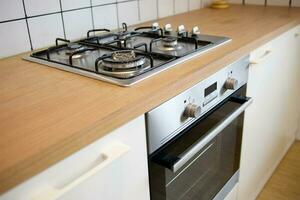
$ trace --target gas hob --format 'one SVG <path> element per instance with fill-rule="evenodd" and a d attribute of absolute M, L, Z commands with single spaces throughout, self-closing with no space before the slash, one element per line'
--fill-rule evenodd
<path fill-rule="evenodd" d="M 191 32 L 188 32 L 183 25 L 179 26 L 176 31 L 172 31 L 172 27 L 169 23 L 162 28 L 156 22 L 150 26 L 138 27 L 132 30 L 127 29 L 127 24 L 123 23 L 121 32 L 113 32 L 107 29 L 99 29 L 89 30 L 85 39 L 72 42 L 68 40 L 57 37 L 55 46 L 39 51 L 33 53 L 24 59 L 59 69 L 104 81 L 123 86 L 129 86 L 154 75 L 175 65 L 185 61 L 217 47 L 232 40 L 226 37 L 214 36 L 201 34 L 198 27 L 194 27 Z"/>

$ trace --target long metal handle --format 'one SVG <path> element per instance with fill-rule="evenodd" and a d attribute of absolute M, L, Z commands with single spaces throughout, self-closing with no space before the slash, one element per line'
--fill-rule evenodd
<path fill-rule="evenodd" d="M 225 119 L 221 122 L 202 139 L 187 152 L 183 154 L 179 160 L 171 167 L 172 171 L 175 172 L 177 171 L 183 166 L 200 151 L 219 134 L 243 112 L 244 112 L 247 107 L 253 102 L 252 98 L 251 98 L 245 102 L 241 107 L 236 110 Z"/>

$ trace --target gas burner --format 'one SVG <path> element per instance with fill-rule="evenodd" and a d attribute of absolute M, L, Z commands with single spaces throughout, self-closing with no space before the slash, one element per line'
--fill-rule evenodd
<path fill-rule="evenodd" d="M 177 39 L 178 38 L 170 37 L 166 37 L 162 39 L 162 42 L 163 46 L 168 47 L 174 47 L 178 44 Z"/>
<path fill-rule="evenodd" d="M 74 53 L 82 51 L 87 48 L 81 45 L 82 44 L 74 43 L 68 43 L 64 51 L 59 52 L 57 53 L 63 57 L 63 58 L 68 59 L 70 55 L 72 55 Z M 71 58 L 76 59 L 77 59 L 82 57 L 87 54 L 85 53 L 87 52 L 82 52 L 84 53 L 79 53 L 75 55 Z"/>
<path fill-rule="evenodd" d="M 161 40 L 161 45 L 158 46 L 159 49 L 163 51 L 174 51 L 182 49 L 182 45 L 179 45 L 177 39 L 178 38 L 172 37 L 166 37 Z"/>
<path fill-rule="evenodd" d="M 112 53 L 109 57 L 103 59 L 98 65 L 98 72 L 104 74 L 115 77 L 120 78 L 128 78 L 136 76 L 140 74 L 150 68 L 151 68 L 151 64 L 150 63 L 146 58 L 145 56 L 140 55 L 136 55 L 136 53 L 132 50 L 122 50 L 120 51 L 116 51 Z"/>
<path fill-rule="evenodd" d="M 111 54 L 111 56 L 102 60 L 102 65 L 107 68 L 118 69 L 126 69 L 137 68 L 142 66 L 145 64 L 146 60 L 145 56 L 138 55 L 138 57 L 133 50 L 122 50 L 120 51 L 116 51 Z"/>
<path fill-rule="evenodd" d="M 103 65 L 100 65 L 98 69 L 98 71 L 99 73 L 107 75 L 112 77 L 121 78 L 125 79 L 128 78 L 134 77 L 142 73 L 151 68 L 150 62 L 146 61 L 145 65 L 134 68 L 129 68 L 125 69 L 119 68 L 108 68 Z"/>

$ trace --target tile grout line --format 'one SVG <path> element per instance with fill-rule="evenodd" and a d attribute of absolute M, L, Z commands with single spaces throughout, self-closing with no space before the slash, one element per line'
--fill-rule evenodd
<path fill-rule="evenodd" d="M 24 17 L 22 18 L 18 18 L 9 20 L 1 21 L 0 20 L 0 24 L 5 23 L 13 22 L 22 20 L 26 20 L 27 18 L 28 17 Z"/>
<path fill-rule="evenodd" d="M 117 17 L 117 29 L 120 30 L 120 26 L 119 13 L 119 8 L 117 2 L 115 3 L 116 9 L 117 13 L 116 11 Z"/>
<path fill-rule="evenodd" d="M 24 11 L 25 19 L 24 17 L 26 24 L 27 29 L 30 45 L 31 51 L 33 51 L 33 48 L 31 34 L 30 33 L 28 21 L 27 14 L 25 6 L 25 0 L 22 0 L 23 7 Z"/>
<path fill-rule="evenodd" d="M 95 29 L 95 25 L 94 16 L 93 7 L 92 0 L 90 0 L 90 5 L 91 13 L 92 27 L 94 29 Z"/>
<path fill-rule="evenodd" d="M 141 21 L 141 11 L 140 0 L 137 0 L 138 6 L 138 19 L 140 23 Z"/>
<path fill-rule="evenodd" d="M 66 33 L 65 28 L 65 24 L 63 15 L 62 4 L 61 0 L 59 0 L 60 6 L 60 11 L 62 22 L 62 27 L 63 25 L 62 29 L 63 28 L 64 37 L 66 40 Z"/>
<path fill-rule="evenodd" d="M 171 14 L 175 15 L 175 0 L 173 0 L 173 13 Z"/>
<path fill-rule="evenodd" d="M 156 6 L 157 14 L 156 18 L 159 19 L 159 0 L 156 0 Z"/>

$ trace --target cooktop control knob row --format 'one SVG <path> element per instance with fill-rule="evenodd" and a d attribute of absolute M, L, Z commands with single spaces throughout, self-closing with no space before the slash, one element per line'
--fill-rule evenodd
<path fill-rule="evenodd" d="M 176 33 L 177 31 L 178 35 L 187 34 L 187 31 L 184 25 L 179 25 L 177 28 Z M 192 31 L 190 32 L 192 36 L 197 36 L 201 34 L 200 31 L 199 27 L 198 26 L 194 26 L 192 29 Z M 165 33 L 169 33 L 173 31 L 172 25 L 170 24 L 165 24 L 164 28 L 163 29 Z M 158 22 L 156 22 L 152 24 L 152 29 L 155 30 L 159 29 L 160 27 Z"/>
<path fill-rule="evenodd" d="M 195 118 L 199 117 L 201 113 L 201 107 L 195 104 L 191 103 L 189 103 L 186 107 L 184 112 L 184 116 L 186 117 Z"/>
<path fill-rule="evenodd" d="M 225 89 L 230 90 L 236 90 L 238 86 L 238 80 L 233 78 L 228 78 L 225 82 L 225 86 L 224 84 Z"/>

